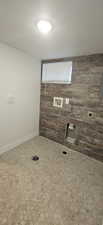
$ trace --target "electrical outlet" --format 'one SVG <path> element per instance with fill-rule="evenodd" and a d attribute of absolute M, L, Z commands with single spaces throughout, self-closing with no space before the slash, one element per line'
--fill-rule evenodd
<path fill-rule="evenodd" d="M 12 95 L 8 95 L 8 104 L 14 104 L 15 102 L 15 96 Z"/>

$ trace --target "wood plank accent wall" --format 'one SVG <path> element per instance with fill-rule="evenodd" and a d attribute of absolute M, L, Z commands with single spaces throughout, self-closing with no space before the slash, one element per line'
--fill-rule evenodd
<path fill-rule="evenodd" d="M 51 139 L 55 141 L 65 145 L 73 149 L 88 155 L 97 159 L 103 161 L 103 54 L 95 54 L 97 55 L 84 56 L 69 58 L 58 59 L 50 60 L 45 60 L 41 62 L 46 63 L 59 61 L 72 60 L 73 64 L 72 83 L 70 84 L 47 84 L 41 83 L 41 89 L 40 112 L 40 135 Z M 76 140 L 75 144 L 71 144 L 67 142 L 65 136 L 67 123 L 71 123 L 70 122 L 74 123 L 76 127 L 76 135 L 75 133 Z M 53 96 L 59 97 L 63 97 L 64 101 L 63 104 L 63 108 L 59 108 L 53 107 Z M 70 98 L 70 104 L 68 105 L 65 104 L 65 98 Z M 93 117 L 88 117 L 88 112 L 93 112 Z"/>

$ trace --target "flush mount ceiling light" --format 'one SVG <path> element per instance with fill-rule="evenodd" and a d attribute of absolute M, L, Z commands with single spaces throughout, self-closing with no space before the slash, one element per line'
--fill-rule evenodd
<path fill-rule="evenodd" d="M 46 34 L 50 32 L 52 28 L 52 26 L 50 22 L 45 20 L 40 20 L 37 24 L 37 26 L 40 32 L 44 34 Z"/>

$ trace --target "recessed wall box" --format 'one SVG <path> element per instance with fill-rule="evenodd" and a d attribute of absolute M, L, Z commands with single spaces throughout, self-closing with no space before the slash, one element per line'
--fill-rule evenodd
<path fill-rule="evenodd" d="M 55 107 L 62 108 L 63 104 L 63 98 L 59 97 L 54 97 L 53 100 L 53 106 Z"/>

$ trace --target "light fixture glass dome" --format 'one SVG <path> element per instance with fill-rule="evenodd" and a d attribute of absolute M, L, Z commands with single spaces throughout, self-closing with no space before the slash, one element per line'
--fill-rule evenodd
<path fill-rule="evenodd" d="M 48 21 L 44 20 L 40 20 L 37 24 L 37 26 L 40 32 L 46 34 L 51 31 L 52 27 L 51 23 Z"/>

